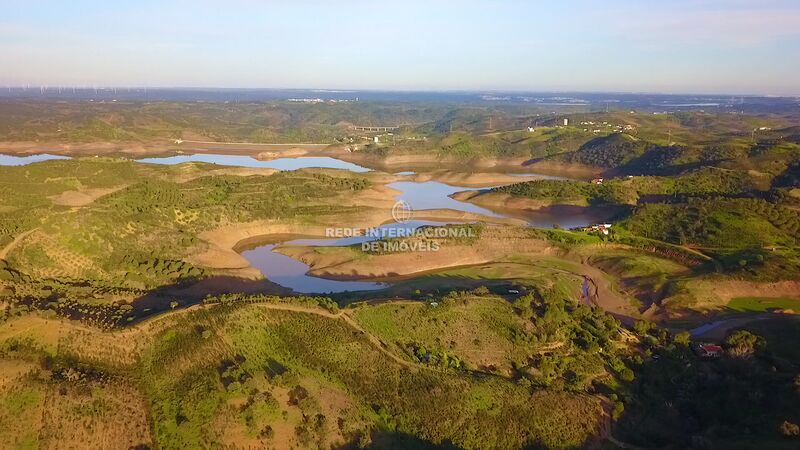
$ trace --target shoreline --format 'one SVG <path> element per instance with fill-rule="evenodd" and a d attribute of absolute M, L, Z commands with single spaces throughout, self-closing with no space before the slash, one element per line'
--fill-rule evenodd
<path fill-rule="evenodd" d="M 73 157 L 92 156 L 115 156 L 137 158 L 200 154 L 219 154 L 241 156 L 249 156 L 261 161 L 283 158 L 304 157 L 329 157 L 364 166 L 371 169 L 390 173 L 399 170 L 420 172 L 424 174 L 441 172 L 494 174 L 500 182 L 508 184 L 536 179 L 537 175 L 519 176 L 533 172 L 542 176 L 564 176 L 568 178 L 589 179 L 596 175 L 597 169 L 571 164 L 565 164 L 552 161 L 534 161 L 525 157 L 498 158 L 493 156 L 460 158 L 451 156 L 441 157 L 433 153 L 402 154 L 385 156 L 349 151 L 341 144 L 291 143 L 233 143 L 202 141 L 184 141 L 180 144 L 168 141 L 158 142 L 105 142 L 75 143 L 24 141 L 0 142 L 0 154 L 16 156 L 28 156 L 47 153 L 56 155 Z"/>

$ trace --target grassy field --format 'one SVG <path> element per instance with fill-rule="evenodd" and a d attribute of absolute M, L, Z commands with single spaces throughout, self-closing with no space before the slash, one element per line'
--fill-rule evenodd
<path fill-rule="evenodd" d="M 246 304 L 246 296 L 192 312 L 177 312 L 111 335 L 137 345 L 128 347 L 132 360 L 98 348 L 102 332 L 41 318 L 42 329 L 28 319 L 14 319 L 0 325 L 0 348 L 4 382 L 0 396 L 7 406 L 0 418 L 6 429 L 20 429 L 15 446 L 46 446 L 49 440 L 102 439 L 106 448 L 126 448 L 130 445 L 149 444 L 164 448 L 201 447 L 225 444 L 239 448 L 256 445 L 303 448 L 329 448 L 346 444 L 390 448 L 406 439 L 432 443 L 450 442 L 461 448 L 517 448 L 528 443 L 549 448 L 570 448 L 584 444 L 600 431 L 600 403 L 581 388 L 567 390 L 522 384 L 501 376 L 479 375 L 478 368 L 425 364 L 393 349 L 385 349 L 373 339 L 389 339 L 372 333 L 369 317 L 379 317 L 396 307 L 425 308 L 423 303 L 357 307 L 351 313 L 365 332 L 335 313 L 311 308 L 287 298 L 284 303 Z M 485 352 L 491 352 L 499 339 L 508 338 L 505 326 L 524 328 L 521 315 L 495 298 L 472 294 L 463 316 L 453 304 L 451 328 L 469 327 L 485 338 Z M 58 329 L 55 348 L 39 330 Z M 108 428 L 109 421 L 124 421 L 124 427 Z M 550 374 L 555 381 L 564 376 L 557 370 Z M 404 319 L 397 324 L 401 329 L 409 325 Z M 443 314 L 451 301 L 443 299 Z"/>
<path fill-rule="evenodd" d="M 772 310 L 797 310 L 800 306 L 800 298 L 781 298 L 759 297 L 739 297 L 731 300 L 726 307 L 738 312 L 764 312 Z"/>
<path fill-rule="evenodd" d="M 51 309 L 70 317 L 83 317 L 106 327 L 128 321 L 134 313 L 125 304 L 161 287 L 188 284 L 215 274 L 211 271 L 188 262 L 189 256 L 203 251 L 207 244 L 198 237 L 202 232 L 225 225 L 263 220 L 303 223 L 311 223 L 325 216 L 359 211 L 359 207 L 336 206 L 334 198 L 365 189 L 370 183 L 366 178 L 343 172 L 335 176 L 313 171 L 256 174 L 208 165 L 154 166 L 118 159 L 87 158 L 68 161 L 53 161 L 18 167 L 0 167 L 3 213 L 0 223 L 3 253 L 0 264 L 0 291 L 28 307 Z M 66 193 L 113 188 L 83 206 L 64 206 L 57 201 Z"/>

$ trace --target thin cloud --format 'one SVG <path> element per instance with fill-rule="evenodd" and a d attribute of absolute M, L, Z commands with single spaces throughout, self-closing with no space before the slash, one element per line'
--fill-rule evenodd
<path fill-rule="evenodd" d="M 614 28 L 630 39 L 647 42 L 659 42 L 664 45 L 685 44 L 709 44 L 725 47 L 756 47 L 784 40 L 797 39 L 800 35 L 800 9 L 738 10 L 667 11 L 659 10 L 650 12 L 640 11 L 631 12 L 617 19 Z"/>

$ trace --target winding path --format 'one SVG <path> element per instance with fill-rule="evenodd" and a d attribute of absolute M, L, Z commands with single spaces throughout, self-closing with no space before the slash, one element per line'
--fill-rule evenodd
<path fill-rule="evenodd" d="M 385 345 L 381 340 L 364 329 L 343 309 L 335 313 L 319 308 L 308 307 L 300 305 L 290 304 L 259 303 L 253 305 L 268 309 L 310 314 L 333 319 L 342 319 L 345 323 L 356 331 L 366 336 L 372 345 L 385 355 L 405 367 L 413 369 L 424 368 L 434 370 L 429 366 L 414 364 L 400 357 L 387 349 Z"/>
<path fill-rule="evenodd" d="M 35 228 L 26 231 L 18 235 L 8 244 L 4 248 L 0 249 L 0 260 L 5 259 L 10 252 L 25 238 L 39 228 Z"/>

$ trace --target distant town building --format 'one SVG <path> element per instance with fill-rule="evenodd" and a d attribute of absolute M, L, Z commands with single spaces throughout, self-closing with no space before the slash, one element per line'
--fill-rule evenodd
<path fill-rule="evenodd" d="M 594 184 L 599 185 L 603 184 L 604 180 L 603 178 L 595 178 L 591 180 L 591 183 Z"/>
<path fill-rule="evenodd" d="M 373 139 L 373 142 L 376 144 L 378 144 L 380 140 L 379 141 L 379 136 L 375 136 Z"/>
<path fill-rule="evenodd" d="M 563 121 L 564 126 L 568 126 L 569 124 L 569 119 L 567 118 L 566 117 Z"/>

